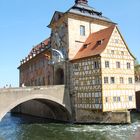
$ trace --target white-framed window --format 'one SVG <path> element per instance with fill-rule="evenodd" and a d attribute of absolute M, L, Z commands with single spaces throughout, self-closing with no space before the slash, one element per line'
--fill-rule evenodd
<path fill-rule="evenodd" d="M 127 63 L 127 69 L 130 69 L 131 67 L 131 65 L 128 61 Z"/>
<path fill-rule="evenodd" d="M 131 96 L 128 97 L 129 101 L 133 101 L 133 97 Z"/>
<path fill-rule="evenodd" d="M 114 98 L 113 96 L 113 101 L 116 102 L 117 100 L 116 95 Z"/>
<path fill-rule="evenodd" d="M 105 102 L 108 103 L 108 97 L 105 97 Z"/>
<path fill-rule="evenodd" d="M 131 77 L 128 78 L 128 83 L 131 84 L 133 83 L 133 81 Z"/>
<path fill-rule="evenodd" d="M 114 50 L 111 50 L 111 54 L 114 54 Z"/>
<path fill-rule="evenodd" d="M 109 61 L 105 61 L 105 68 L 109 68 Z"/>
<path fill-rule="evenodd" d="M 114 96 L 113 99 L 114 102 L 120 102 L 121 101 L 121 97 L 119 96 Z"/>
<path fill-rule="evenodd" d="M 121 51 L 121 55 L 124 55 L 124 51 Z"/>
<path fill-rule="evenodd" d="M 85 36 L 85 26 L 84 25 L 80 25 L 80 34 L 81 36 Z"/>
<path fill-rule="evenodd" d="M 120 77 L 120 83 L 124 83 L 124 78 L 122 77 Z"/>
<path fill-rule="evenodd" d="M 117 39 L 115 39 L 115 43 L 118 43 L 120 41 Z"/>
<path fill-rule="evenodd" d="M 117 100 L 118 103 L 119 101 L 120 103 L 121 99 L 118 95 Z"/>
<path fill-rule="evenodd" d="M 108 78 L 109 77 L 104 77 L 104 82 L 105 84 L 109 83 Z"/>
<path fill-rule="evenodd" d="M 113 84 L 115 83 L 115 77 L 110 77 L 110 83 Z"/>
<path fill-rule="evenodd" d="M 120 62 L 117 61 L 116 64 L 116 68 L 120 68 Z"/>

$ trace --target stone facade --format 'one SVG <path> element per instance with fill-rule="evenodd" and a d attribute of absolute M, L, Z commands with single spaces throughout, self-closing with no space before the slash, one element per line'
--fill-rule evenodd
<path fill-rule="evenodd" d="M 50 52 L 47 50 L 44 51 L 38 54 L 35 55 L 37 56 L 31 56 L 33 57 L 25 61 L 25 63 L 24 63 L 19 67 L 20 73 L 20 86 L 37 86 L 41 85 L 39 86 L 46 85 L 52 85 L 53 83 L 53 67 L 47 62 L 49 62 Z"/>

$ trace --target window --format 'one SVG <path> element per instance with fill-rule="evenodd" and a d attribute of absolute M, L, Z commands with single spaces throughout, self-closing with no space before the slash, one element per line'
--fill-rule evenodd
<path fill-rule="evenodd" d="M 113 97 L 113 101 L 116 102 L 117 100 L 117 98 L 115 97 Z"/>
<path fill-rule="evenodd" d="M 105 97 L 105 101 L 107 104 L 108 100 L 108 97 Z"/>
<path fill-rule="evenodd" d="M 114 50 L 111 50 L 111 54 L 114 54 Z"/>
<path fill-rule="evenodd" d="M 116 78 L 112 77 L 110 79 L 111 84 L 114 84 L 115 83 L 115 79 Z"/>
<path fill-rule="evenodd" d="M 45 85 L 45 77 L 42 77 L 42 85 Z"/>
<path fill-rule="evenodd" d="M 122 99 L 118 96 L 114 96 L 113 99 L 114 102 L 120 102 L 121 100 Z"/>
<path fill-rule="evenodd" d="M 124 51 L 121 51 L 121 55 L 124 55 Z"/>
<path fill-rule="evenodd" d="M 95 104 L 99 104 L 99 98 L 97 97 L 95 97 Z"/>
<path fill-rule="evenodd" d="M 116 62 L 116 68 L 120 68 L 120 62 Z"/>
<path fill-rule="evenodd" d="M 123 77 L 120 77 L 120 83 L 124 83 L 124 81 Z"/>
<path fill-rule="evenodd" d="M 75 71 L 76 70 L 78 70 L 78 64 L 74 64 Z"/>
<path fill-rule="evenodd" d="M 95 84 L 100 84 L 100 80 L 98 76 L 95 76 Z"/>
<path fill-rule="evenodd" d="M 119 42 L 118 39 L 115 39 L 115 43 L 118 43 Z"/>
<path fill-rule="evenodd" d="M 130 84 L 134 83 L 132 81 L 132 78 L 130 76 L 128 79 L 128 83 Z"/>
<path fill-rule="evenodd" d="M 104 82 L 105 84 L 109 83 L 108 78 L 109 77 L 104 77 Z"/>
<path fill-rule="evenodd" d="M 132 96 L 127 97 L 129 98 L 129 101 L 132 101 L 133 100 Z"/>
<path fill-rule="evenodd" d="M 127 69 L 130 69 L 131 67 L 131 65 L 128 61 L 127 63 Z"/>
<path fill-rule="evenodd" d="M 94 68 L 97 69 L 99 68 L 99 64 L 98 61 L 95 61 L 94 64 Z"/>
<path fill-rule="evenodd" d="M 81 25 L 80 26 L 80 34 L 81 36 L 85 36 L 85 26 Z"/>
<path fill-rule="evenodd" d="M 105 68 L 109 68 L 109 61 L 105 61 Z"/>
<path fill-rule="evenodd" d="M 120 102 L 121 100 L 121 98 L 119 97 L 117 97 L 117 102 Z"/>

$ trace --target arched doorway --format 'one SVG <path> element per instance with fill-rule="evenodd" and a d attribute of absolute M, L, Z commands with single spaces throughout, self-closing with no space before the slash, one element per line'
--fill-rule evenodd
<path fill-rule="evenodd" d="M 55 75 L 55 85 L 63 85 L 64 83 L 64 72 L 62 68 L 60 68 L 56 70 Z"/>

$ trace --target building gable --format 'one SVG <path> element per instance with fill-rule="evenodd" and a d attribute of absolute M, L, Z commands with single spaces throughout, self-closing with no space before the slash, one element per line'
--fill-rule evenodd
<path fill-rule="evenodd" d="M 109 55 L 109 56 L 113 55 L 116 56 L 113 54 L 120 55 L 121 58 L 122 54 L 124 58 L 129 59 L 135 59 L 135 58 L 129 49 L 124 39 L 119 30 L 117 26 L 116 26 L 113 31 L 110 38 L 106 48 L 102 53 L 101 56 L 104 56 Z"/>
<path fill-rule="evenodd" d="M 53 16 L 49 25 L 47 26 L 50 27 L 51 27 L 51 25 L 59 20 L 63 15 L 63 13 L 58 11 L 55 11 L 54 15 Z"/>

